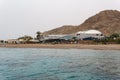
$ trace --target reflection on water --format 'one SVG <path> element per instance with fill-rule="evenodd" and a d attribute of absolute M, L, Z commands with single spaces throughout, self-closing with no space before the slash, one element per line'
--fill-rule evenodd
<path fill-rule="evenodd" d="M 89 50 L 71 49 L 33 49 L 35 48 L 24 49 L 20 48 L 22 49 L 17 48 L 13 49 L 4 48 L 0 48 L 0 80 L 120 80 L 120 51 L 116 51 L 100 50 Z"/>

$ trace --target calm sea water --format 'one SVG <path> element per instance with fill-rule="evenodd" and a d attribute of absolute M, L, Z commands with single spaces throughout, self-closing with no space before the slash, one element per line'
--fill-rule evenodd
<path fill-rule="evenodd" d="M 120 51 L 108 50 L 93 50 L 75 49 L 44 49 L 26 48 L 28 49 L 20 48 L 0 48 L 0 80 L 120 80 Z"/>

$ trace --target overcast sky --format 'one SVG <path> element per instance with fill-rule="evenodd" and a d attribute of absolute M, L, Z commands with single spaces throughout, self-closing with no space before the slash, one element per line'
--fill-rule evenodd
<path fill-rule="evenodd" d="M 0 0 L 0 40 L 2 39 L 17 38 L 21 36 L 28 35 L 30 35 L 34 37 L 36 32 L 39 31 L 46 31 L 54 28 L 59 27 L 63 25 L 78 25 L 85 21 L 84 20 L 93 15 L 94 15 L 100 11 L 108 9 L 111 10 L 120 10 L 120 0 Z"/>

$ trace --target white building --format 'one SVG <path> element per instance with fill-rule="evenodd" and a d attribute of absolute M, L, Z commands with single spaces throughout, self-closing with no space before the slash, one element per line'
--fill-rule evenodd
<path fill-rule="evenodd" d="M 87 39 L 85 40 L 89 39 L 87 40 L 92 39 L 100 39 L 104 37 L 103 33 L 97 30 L 89 30 L 85 31 L 80 31 L 75 34 L 78 39 L 84 40 Z"/>

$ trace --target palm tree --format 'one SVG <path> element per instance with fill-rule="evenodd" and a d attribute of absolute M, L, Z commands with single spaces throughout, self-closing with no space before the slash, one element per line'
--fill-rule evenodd
<path fill-rule="evenodd" d="M 39 41 L 41 37 L 41 32 L 39 31 L 35 33 L 38 35 L 36 37 Z"/>

